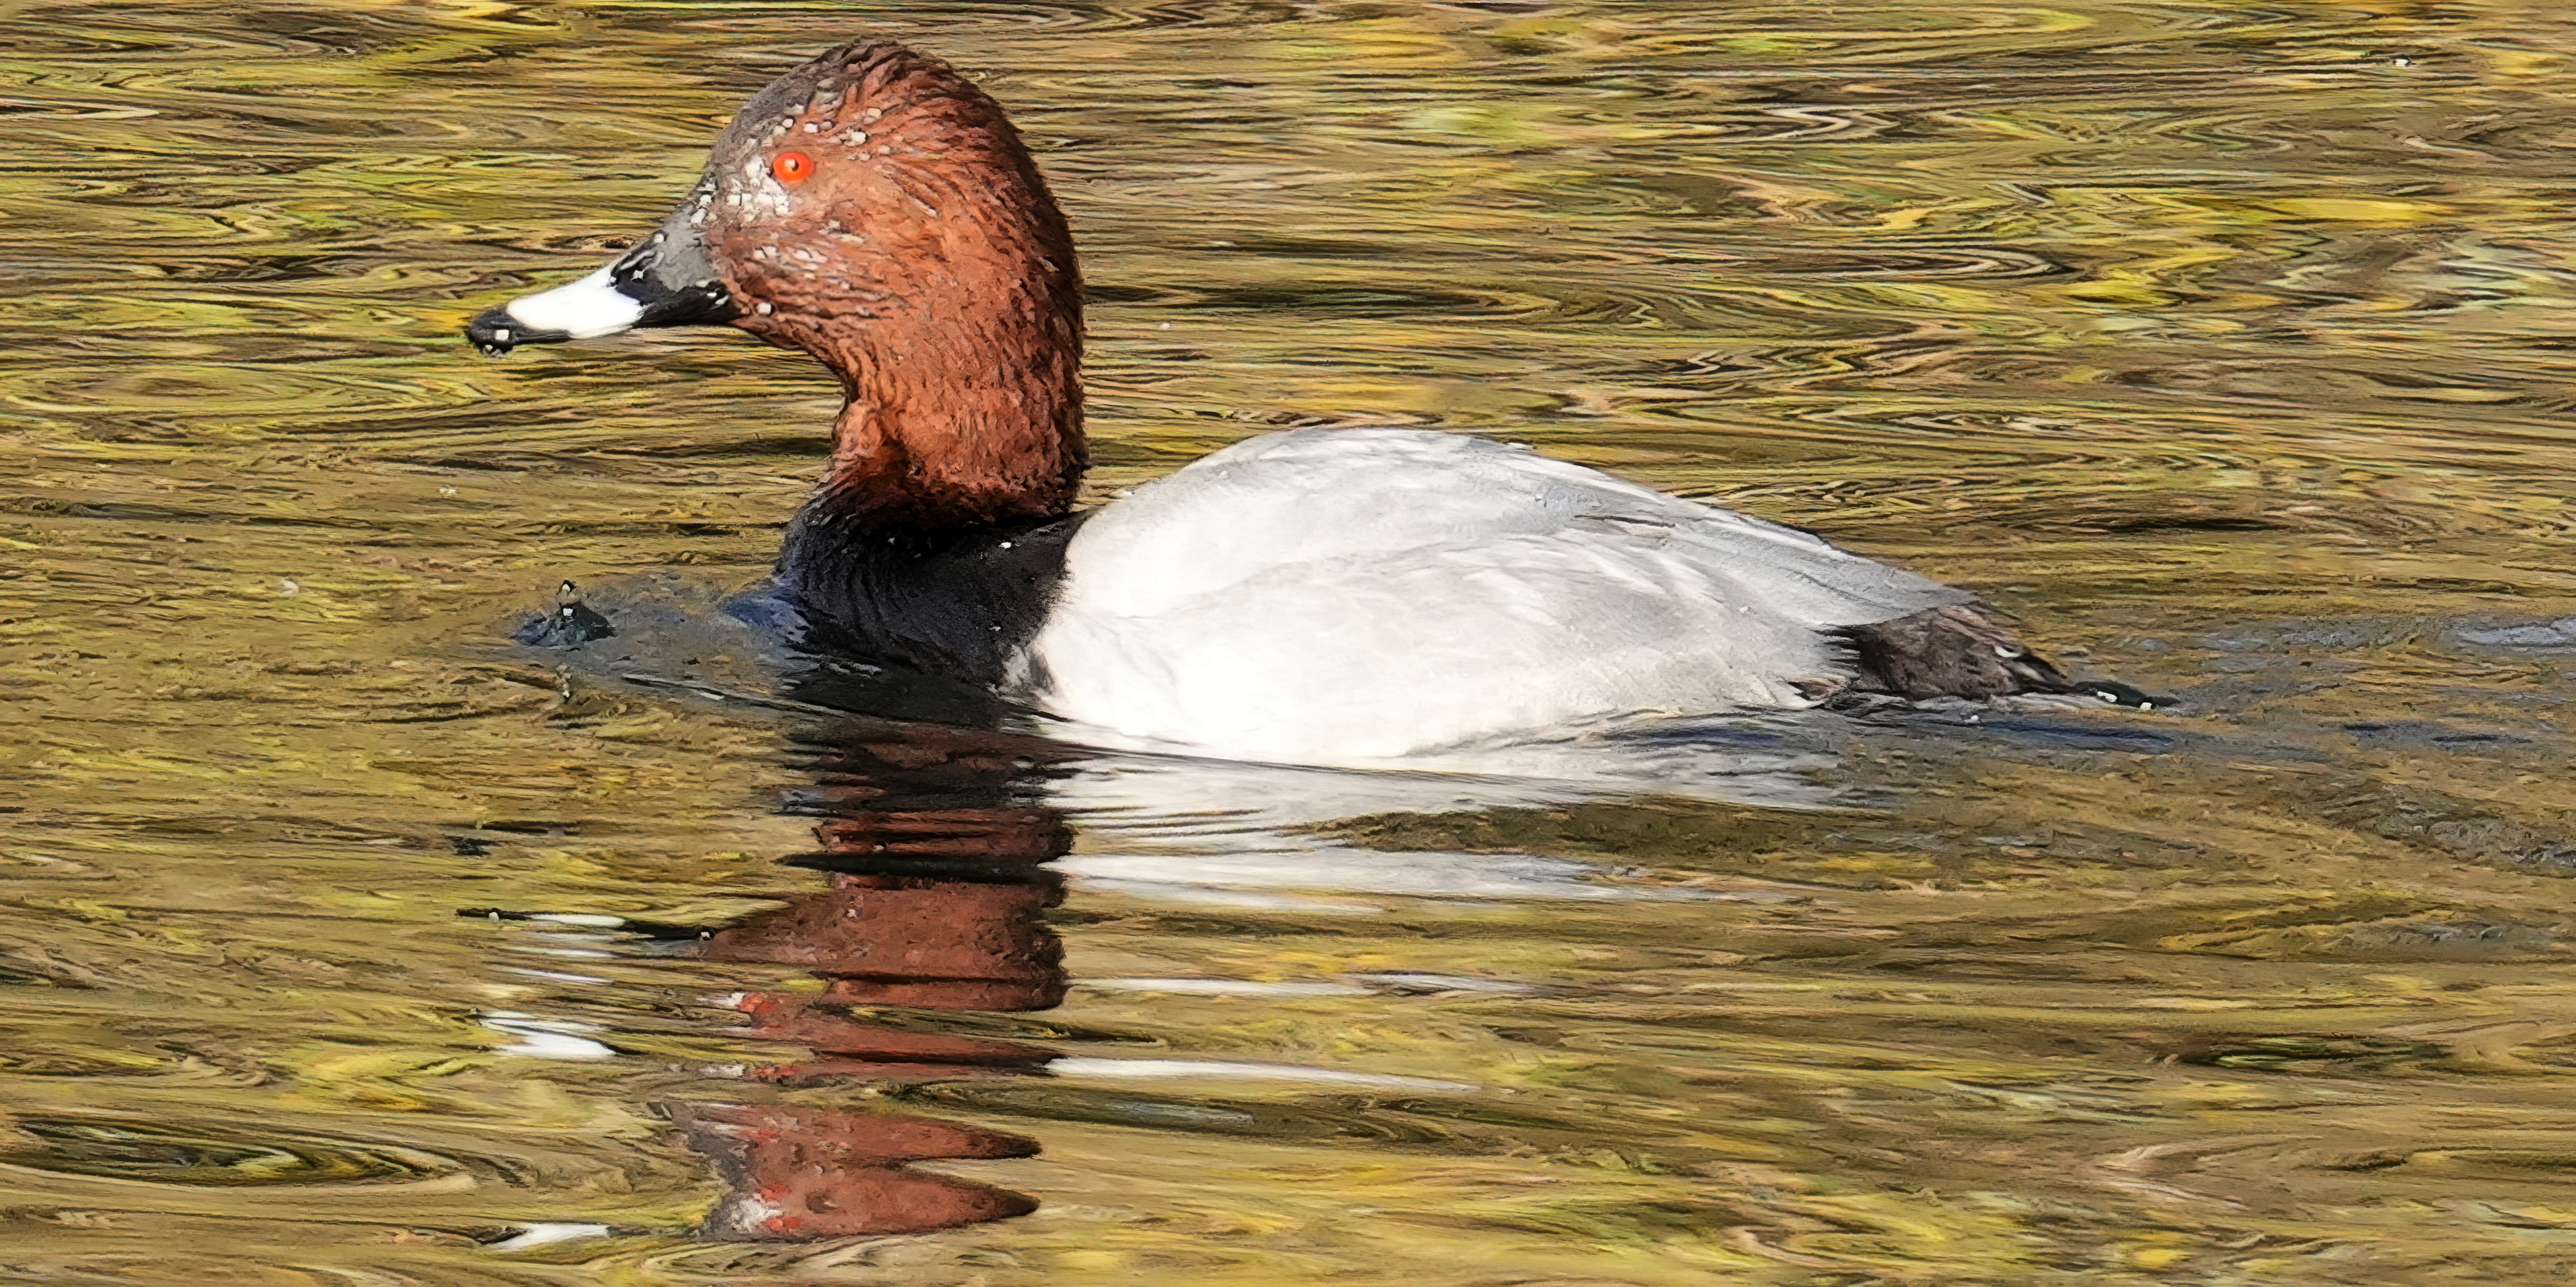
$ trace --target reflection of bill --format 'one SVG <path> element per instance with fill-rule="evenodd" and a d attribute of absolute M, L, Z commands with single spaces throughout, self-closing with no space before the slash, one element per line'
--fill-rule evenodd
<path fill-rule="evenodd" d="M 788 861 L 829 871 L 830 889 L 716 932 L 701 947 L 706 959 L 795 964 L 826 980 L 823 994 L 753 994 L 737 999 L 758 1037 L 805 1046 L 812 1059 L 748 1071 L 753 1079 L 798 1087 L 871 1080 L 918 1081 L 1031 1072 L 1057 1056 L 1045 1048 L 926 1030 L 870 1009 L 1025 1011 L 1055 1007 L 1067 991 L 1061 944 L 1042 915 L 1062 898 L 1061 879 L 1042 865 L 1068 851 L 1072 836 L 1055 812 L 1013 800 L 1026 762 L 966 731 L 876 730 L 838 745 L 806 807 L 824 815 L 815 832 L 823 848 Z M 934 1230 L 1024 1214 L 1038 1205 L 1023 1194 L 907 1167 L 913 1161 L 1031 1156 L 1040 1150 L 1032 1139 L 952 1123 L 889 1113 L 770 1104 L 680 1105 L 671 1110 L 695 1147 L 712 1159 L 730 1190 L 708 1222 L 707 1235 L 728 1239 L 793 1240 Z"/>

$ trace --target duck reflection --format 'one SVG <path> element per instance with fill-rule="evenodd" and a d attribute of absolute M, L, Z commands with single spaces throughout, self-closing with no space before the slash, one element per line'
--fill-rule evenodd
<path fill-rule="evenodd" d="M 1675 900 L 1713 897 L 1703 890 L 1611 878 L 1597 861 L 1500 849 L 1384 851 L 1337 820 L 1539 810 L 1643 796 L 1734 803 L 1795 812 L 1849 808 L 1853 778 L 1841 765 L 1849 724 L 1775 713 L 1616 723 L 1543 740 L 1467 747 L 1366 770 L 1217 761 L 999 710 L 983 693 L 911 684 L 890 672 L 800 671 L 758 619 L 705 603 L 706 588 L 647 580 L 607 586 L 591 601 L 618 632 L 555 643 L 567 691 L 615 710 L 637 689 L 665 699 L 721 701 L 730 713 L 771 709 L 813 776 L 785 807 L 815 820 L 816 848 L 781 860 L 820 873 L 815 892 L 719 929 L 484 909 L 464 913 L 622 927 L 711 961 L 771 963 L 809 971 L 822 985 L 735 997 L 745 1035 L 804 1048 L 801 1058 L 740 1073 L 780 1088 L 841 1090 L 976 1078 L 1181 1076 L 1190 1060 L 1115 1061 L 984 1036 L 998 1026 L 964 1014 L 1050 1010 L 1067 994 L 1061 944 L 1045 922 L 1071 876 L 1097 895 L 1173 905 L 1337 914 L 1373 914 L 1389 899 Z M 780 1241 L 930 1231 L 1025 1214 L 1031 1197 L 910 1167 L 931 1160 L 1033 1156 L 1038 1143 L 1018 1135 L 852 1106 L 739 1101 L 667 1108 L 728 1187 L 704 1231 L 711 1238 Z M 610 1047 L 528 1016 L 489 1021 L 536 1054 L 599 1059 Z M 1313 1081 L 1318 1070 L 1215 1062 L 1222 1075 Z"/>
<path fill-rule="evenodd" d="M 821 750 L 817 786 L 790 799 L 789 811 L 815 815 L 818 848 L 783 861 L 825 872 L 826 889 L 712 933 L 699 950 L 706 960 L 797 965 L 825 982 L 821 993 L 751 993 L 734 999 L 755 1036 L 806 1047 L 804 1061 L 746 1070 L 752 1079 L 789 1086 L 1015 1075 L 1038 1071 L 1058 1054 L 1044 1047 L 937 1032 L 902 1011 L 1035 1011 L 1060 1005 L 1068 987 L 1060 941 L 1043 917 L 1063 896 L 1063 879 L 1046 865 L 1070 850 L 1073 834 L 1060 815 L 1037 800 L 1047 774 L 1042 748 L 974 730 L 855 724 L 841 726 Z M 910 1115 L 771 1104 L 676 1106 L 674 1116 L 729 1186 L 704 1232 L 717 1238 L 778 1241 L 929 1231 L 1026 1214 L 1038 1204 L 1019 1192 L 908 1168 L 915 1161 L 1032 1156 L 1040 1145 L 1021 1136 Z"/>
<path fill-rule="evenodd" d="M 818 848 L 781 861 L 823 872 L 824 889 L 704 936 L 697 950 L 705 960 L 793 965 L 822 980 L 821 992 L 761 992 L 734 998 L 752 1036 L 805 1047 L 805 1059 L 744 1070 L 747 1078 L 792 1087 L 1047 1075 L 1060 1051 L 966 1034 L 926 1012 L 1026 1012 L 1058 1007 L 1069 988 L 1060 943 L 1044 914 L 1062 901 L 1067 867 L 1100 889 L 1144 898 L 1273 906 L 1285 889 L 1323 893 L 1567 899 L 1704 897 L 1698 892 L 1599 882 L 1590 863 L 1524 854 L 1407 852 L 1400 859 L 1332 839 L 1315 820 L 1392 813 L 1430 814 L 1589 800 L 1655 786 L 1709 798 L 1813 808 L 1831 795 L 1814 771 L 1832 762 L 1797 726 L 1776 721 L 1703 723 L 1624 741 L 1522 745 L 1426 771 L 1361 773 L 1104 752 L 984 728 L 850 720 L 811 740 L 815 785 L 792 796 L 786 809 L 814 817 Z M 729 1186 L 704 1232 L 715 1238 L 780 1241 L 929 1231 L 1026 1214 L 1038 1204 L 1023 1194 L 908 1167 L 915 1161 L 1034 1156 L 1040 1147 L 1029 1138 L 933 1119 L 853 1109 L 743 1103 L 676 1107 L 672 1113 Z M 1071 816 L 1094 836 L 1082 859 L 1071 860 Z"/>

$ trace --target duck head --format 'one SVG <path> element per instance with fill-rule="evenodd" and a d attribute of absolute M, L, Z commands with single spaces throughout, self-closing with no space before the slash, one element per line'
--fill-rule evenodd
<path fill-rule="evenodd" d="M 485 311 L 467 324 L 466 337 L 494 357 L 518 345 L 603 336 L 635 327 L 726 323 L 814 356 L 841 379 L 849 400 L 835 430 L 833 464 L 814 508 L 884 522 L 948 523 L 1008 521 L 1064 512 L 1085 463 L 1081 427 L 1081 286 L 1070 230 L 1003 108 L 944 63 L 891 41 L 858 41 L 823 54 L 761 89 L 716 141 L 705 174 L 665 223 L 610 265 L 574 282 Z"/>

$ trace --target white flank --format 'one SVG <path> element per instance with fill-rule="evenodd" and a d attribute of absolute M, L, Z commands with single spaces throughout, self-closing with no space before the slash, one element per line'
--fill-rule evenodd
<path fill-rule="evenodd" d="M 1967 594 L 1839 550 L 1812 536 L 1495 442 L 1431 431 L 1346 429 L 1268 433 L 1213 454 L 1101 511 L 1070 542 L 1062 595 L 1025 659 L 1032 705 L 1131 738 L 1205 748 L 1228 757 L 1319 764 L 1366 764 L 1613 715 L 1807 706 L 1797 683 L 1849 673 L 1830 631 L 1970 599 Z"/>
<path fill-rule="evenodd" d="M 504 311 L 533 331 L 560 332 L 575 338 L 590 338 L 622 332 L 636 325 L 643 313 L 643 304 L 613 287 L 610 268 L 604 267 L 574 282 L 511 302 Z M 510 337 L 497 334 L 492 338 L 506 344 Z"/>

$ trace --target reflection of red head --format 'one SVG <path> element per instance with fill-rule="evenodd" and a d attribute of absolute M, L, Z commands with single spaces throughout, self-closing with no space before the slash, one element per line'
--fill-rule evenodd
<path fill-rule="evenodd" d="M 1034 808 L 975 808 L 920 811 L 852 812 L 824 820 L 814 829 L 827 854 L 961 860 L 1009 867 L 1041 865 L 1070 851 L 1073 838 L 1070 828 L 1053 811 Z"/>
<path fill-rule="evenodd" d="M 752 993 L 736 1004 L 757 1023 L 752 1036 L 805 1046 L 815 1059 L 751 1070 L 752 1080 L 794 1085 L 893 1080 L 917 1081 L 1034 1073 L 1057 1056 L 1045 1048 L 921 1029 L 929 1018 L 879 1018 L 850 1007 L 886 1006 L 923 1010 L 1027 1011 L 1059 1005 L 1068 987 L 1060 942 L 1043 917 L 1062 897 L 1061 882 L 1042 866 L 1071 849 L 1072 832 L 1048 809 L 1002 805 L 916 809 L 890 807 L 903 797 L 949 800 L 986 788 L 1001 799 L 1019 762 L 954 730 L 923 730 L 848 744 L 808 803 L 832 811 L 815 829 L 822 850 L 790 861 L 831 871 L 829 888 L 717 932 L 700 945 L 705 959 L 802 966 L 829 984 L 823 997 Z M 1037 1204 L 1021 1194 L 905 1168 L 912 1159 L 1031 1156 L 1035 1142 L 949 1123 L 890 1114 L 751 1104 L 675 1108 L 695 1147 L 712 1158 L 731 1189 L 706 1226 L 710 1236 L 767 1241 L 924 1231 L 1024 1214 Z"/>
<path fill-rule="evenodd" d="M 1027 1157 L 1040 1151 L 1032 1139 L 944 1122 L 886 1114 L 806 1110 L 776 1105 L 693 1105 L 674 1112 L 693 1144 L 728 1179 L 730 1192 L 706 1221 L 708 1235 L 736 1240 L 799 1241 L 850 1235 L 924 1232 L 1026 1214 L 1038 1204 L 1023 1195 L 953 1177 L 909 1170 L 900 1164 L 912 1160 Z"/>
<path fill-rule="evenodd" d="M 756 1068 L 749 1075 L 758 1080 L 798 1085 L 863 1078 L 930 1080 L 1039 1069 L 1057 1057 L 1056 1052 L 1036 1046 L 899 1027 L 853 1016 L 828 997 L 822 999 L 774 994 L 747 994 L 735 1004 L 758 1024 L 750 1036 L 807 1047 L 819 1058 L 804 1063 Z"/>
<path fill-rule="evenodd" d="M 832 889 L 717 933 L 704 947 L 708 959 L 800 965 L 832 981 L 832 996 L 854 1002 L 939 1009 L 1030 1010 L 1060 1004 L 1067 985 L 1061 965 L 1061 943 L 1043 921 L 1043 910 L 1062 899 L 1054 884 L 989 884 L 921 878 L 835 875 Z"/>
<path fill-rule="evenodd" d="M 823 1000 L 754 993 L 736 1004 L 760 1024 L 753 1035 L 807 1046 L 820 1057 L 805 1063 L 756 1069 L 756 1080 L 801 1085 L 867 1079 L 927 1080 L 1035 1070 L 1056 1056 L 1043 1048 L 903 1028 L 845 1013 L 836 1003 L 950 1010 L 1033 1010 L 1058 1005 L 1067 988 L 1059 941 L 1041 917 L 1062 896 L 1059 885 L 838 874 L 829 890 L 717 933 L 703 948 L 710 959 L 803 965 L 831 982 Z M 1024 1214 L 1037 1204 L 1021 1194 L 904 1167 L 912 1159 L 1032 1156 L 1033 1141 L 938 1121 L 887 1114 L 741 1105 L 683 1110 L 694 1146 L 715 1160 L 732 1190 L 706 1226 L 712 1236 L 757 1240 L 802 1240 L 845 1235 L 927 1231 Z"/>

